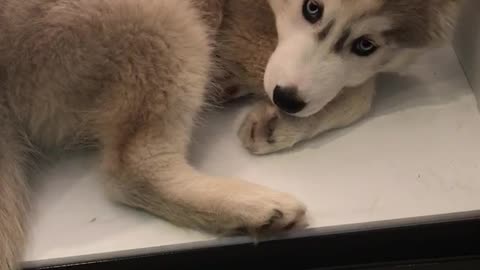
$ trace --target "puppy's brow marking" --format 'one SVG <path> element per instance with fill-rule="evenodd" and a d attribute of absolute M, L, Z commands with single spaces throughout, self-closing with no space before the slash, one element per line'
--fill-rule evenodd
<path fill-rule="evenodd" d="M 334 52 L 338 53 L 342 52 L 341 51 L 344 47 L 346 42 L 349 38 L 351 34 L 351 29 L 345 29 L 343 33 L 339 40 L 335 43 L 334 48 L 333 47 Z"/>
<path fill-rule="evenodd" d="M 318 35 L 319 40 L 321 41 L 325 40 L 331 31 L 335 24 L 335 19 L 332 19 L 328 24 Z"/>

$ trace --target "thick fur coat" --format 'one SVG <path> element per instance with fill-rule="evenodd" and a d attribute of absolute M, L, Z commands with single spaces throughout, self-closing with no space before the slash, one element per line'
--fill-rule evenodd
<path fill-rule="evenodd" d="M 153 0 L 32 0 L 28 1 L 0 0 L 0 189 L 0 269 L 13 269 L 20 256 L 24 239 L 28 204 L 27 169 L 32 153 L 39 148 L 68 147 L 94 144 L 100 148 L 103 168 L 107 179 L 105 185 L 112 199 L 150 212 L 178 224 L 217 233 L 260 232 L 287 229 L 294 226 L 305 214 L 305 207 L 291 196 L 239 180 L 214 178 L 200 173 L 187 164 L 186 155 L 192 129 L 197 114 L 204 104 L 207 89 L 215 89 L 224 82 L 233 87 L 234 75 L 248 72 L 236 64 L 245 61 L 256 63 L 256 58 L 237 58 L 232 52 L 239 48 L 254 50 L 253 40 L 235 43 L 229 35 L 238 36 L 238 40 L 248 38 L 247 27 L 254 26 L 254 20 L 245 13 L 229 14 L 235 10 L 236 0 L 225 7 L 223 1 Z M 238 18 L 245 21 L 243 28 L 225 28 L 235 25 Z M 212 86 L 210 82 L 214 76 L 218 83 Z M 224 41 L 217 47 L 217 38 Z M 257 4 L 252 4 L 250 10 L 254 10 Z M 225 15 L 232 16 L 224 21 Z"/>
<path fill-rule="evenodd" d="M 262 96 L 269 96 L 262 90 L 265 69 L 273 52 L 277 50 L 277 31 L 275 26 L 282 9 L 274 4 L 288 1 L 271 0 L 274 13 L 266 1 L 246 0 L 0 0 L 0 270 L 15 269 L 21 257 L 25 236 L 28 212 L 28 191 L 27 174 L 35 153 L 43 149 L 80 147 L 93 145 L 99 149 L 106 178 L 105 187 L 113 200 L 147 211 L 177 224 L 216 233 L 246 233 L 255 234 L 285 230 L 304 225 L 306 210 L 303 204 L 289 195 L 237 179 L 221 179 L 202 174 L 189 165 L 186 157 L 192 129 L 198 113 L 208 101 L 223 102 L 252 92 Z M 374 92 L 371 77 L 365 82 L 341 93 L 323 109 L 311 116 L 300 119 L 280 113 L 270 102 L 261 102 L 247 118 L 239 133 L 243 143 L 252 153 L 267 153 L 280 150 L 332 128 L 348 125 L 368 112 Z M 432 5 L 453 2 L 446 0 L 424 0 Z M 430 16 L 445 16 L 444 11 Z M 343 5 L 353 5 L 344 0 Z M 411 3 L 405 0 L 396 2 Z"/>

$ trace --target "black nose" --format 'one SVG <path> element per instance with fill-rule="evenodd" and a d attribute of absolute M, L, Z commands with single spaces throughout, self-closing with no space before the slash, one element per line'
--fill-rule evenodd
<path fill-rule="evenodd" d="M 285 112 L 290 114 L 294 114 L 300 112 L 305 108 L 306 104 L 298 95 L 296 87 L 284 87 L 276 86 L 273 93 L 273 101 L 275 105 Z"/>

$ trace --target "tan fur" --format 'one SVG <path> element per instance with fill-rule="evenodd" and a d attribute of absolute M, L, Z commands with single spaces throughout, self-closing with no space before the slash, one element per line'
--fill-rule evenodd
<path fill-rule="evenodd" d="M 0 95 L 0 196 L 0 269 L 14 269 L 16 256 L 20 253 L 20 244 L 25 240 L 24 232 L 26 223 L 27 199 L 26 177 L 22 166 L 25 166 L 25 150 L 22 144 L 21 138 L 15 129 L 15 125 L 12 120 L 12 116 L 9 111 L 5 109 L 5 101 Z"/>
<path fill-rule="evenodd" d="M 27 203 L 26 170 L 31 143 L 36 147 L 43 148 L 93 145 L 99 148 L 102 156 L 107 190 L 114 200 L 151 212 L 177 224 L 218 233 L 246 232 L 253 234 L 283 230 L 303 224 L 306 208 L 293 197 L 240 180 L 215 178 L 199 173 L 186 162 L 186 155 L 191 133 L 197 114 L 205 103 L 205 96 L 222 101 L 226 99 L 217 93 L 207 93 L 206 89 L 218 91 L 228 99 L 252 92 L 261 94 L 265 66 L 276 45 L 276 33 L 273 14 L 265 1 L 244 0 L 0 0 L 0 133 L 0 270 L 13 269 L 20 258 L 24 238 Z M 244 144 L 255 153 L 265 153 L 280 150 L 332 128 L 348 125 L 369 111 L 374 89 L 370 81 L 359 87 L 347 89 L 318 114 L 301 120 L 281 115 L 267 102 L 254 109 L 240 131 Z M 252 127 L 259 129 L 252 133 Z"/>
<path fill-rule="evenodd" d="M 215 82 L 219 85 L 220 91 L 220 96 L 218 101 L 222 101 L 249 94 L 264 96 L 263 85 L 263 78 L 266 65 L 270 56 L 276 45 L 277 39 L 274 18 L 270 8 L 265 1 L 241 0 L 227 0 L 225 6 L 222 26 L 217 37 L 217 46 L 216 55 L 218 56 L 216 60 L 219 65 L 218 70 L 214 75 Z"/>
<path fill-rule="evenodd" d="M 239 9 L 232 0 L 228 6 L 221 0 L 196 1 L 178 0 L 34 0 L 28 1 L 0 0 L 0 174 L 0 270 L 15 269 L 15 261 L 20 258 L 24 235 L 27 190 L 25 182 L 27 151 L 25 139 L 41 148 L 82 146 L 93 144 L 100 148 L 107 181 L 105 185 L 112 198 L 122 203 L 151 212 L 177 224 L 217 233 L 245 233 L 256 234 L 289 229 L 301 224 L 306 208 L 291 196 L 240 180 L 215 178 L 201 174 L 187 164 L 186 154 L 196 115 L 204 104 L 205 91 L 212 76 L 222 85 L 226 74 L 237 76 L 239 71 L 249 74 L 237 61 L 253 64 L 258 59 L 234 58 L 231 52 L 241 48 L 255 52 L 255 47 L 242 47 L 249 42 L 234 43 L 234 38 L 255 40 L 256 36 L 248 37 L 246 28 L 226 28 L 242 19 L 251 27 L 255 21 L 247 19 L 244 9 Z M 223 9 L 231 19 L 224 21 Z M 216 38 L 225 42 L 217 48 Z M 258 8 L 253 4 L 250 11 Z"/>

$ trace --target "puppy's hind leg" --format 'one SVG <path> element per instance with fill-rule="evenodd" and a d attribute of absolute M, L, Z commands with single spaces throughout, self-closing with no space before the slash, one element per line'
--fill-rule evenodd
<path fill-rule="evenodd" d="M 193 84 L 176 81 L 168 85 L 154 87 L 155 91 L 145 89 L 146 84 L 137 83 L 130 86 L 137 89 L 119 90 L 129 83 L 123 83 L 113 93 L 122 99 L 126 92 L 134 92 L 145 96 L 132 99 L 128 107 L 116 106 L 117 110 L 110 110 L 98 117 L 100 140 L 103 144 L 103 164 L 107 174 L 107 189 L 115 200 L 134 207 L 142 209 L 166 219 L 178 225 L 194 228 L 216 233 L 228 234 L 242 232 L 257 234 L 290 229 L 298 225 L 303 225 L 305 210 L 304 206 L 291 196 L 239 180 L 218 178 L 205 175 L 197 171 L 187 163 L 186 157 L 194 119 L 201 104 L 200 99 L 191 93 L 200 90 L 203 84 Z M 134 99 L 142 103 L 135 104 Z"/>
<path fill-rule="evenodd" d="M 8 111 L 2 106 L 0 97 L 0 270 L 10 270 L 17 269 L 19 261 L 21 257 L 24 241 L 28 192 L 24 168 L 24 148 L 17 135 L 13 125 L 10 121 Z"/>
<path fill-rule="evenodd" d="M 116 23 L 110 27 L 120 27 L 118 40 L 122 40 L 122 54 L 111 54 L 110 62 L 117 65 L 111 69 L 117 73 L 106 83 L 102 98 L 92 118 L 96 123 L 96 132 L 103 146 L 103 166 L 107 174 L 106 188 L 115 200 L 131 206 L 145 210 L 180 225 L 197 228 L 217 233 L 233 233 L 238 230 L 257 233 L 288 229 L 300 224 L 305 214 L 305 207 L 291 196 L 239 180 L 211 177 L 198 172 L 187 163 L 186 158 L 194 121 L 203 104 L 203 98 L 208 79 L 210 60 L 210 50 L 205 32 L 196 19 L 195 12 L 186 5 L 187 1 L 176 1 L 169 10 L 162 6 L 152 6 L 147 10 L 139 9 L 140 5 L 135 5 L 135 1 L 115 1 L 114 3 L 134 4 L 130 9 L 136 11 L 122 17 L 123 26 Z M 115 50 L 117 43 L 104 43 L 103 48 Z M 130 21 L 136 22 L 135 27 L 129 32 Z M 168 1 L 153 2 L 167 5 Z"/>
<path fill-rule="evenodd" d="M 108 182 L 108 188 L 114 199 L 134 207 L 143 209 L 166 219 L 178 225 L 192 227 L 215 233 L 226 233 L 247 232 L 255 234 L 286 230 L 298 225 L 302 225 L 305 212 L 304 206 L 291 196 L 239 180 L 218 178 L 204 175 L 188 165 L 185 156 L 187 129 L 171 126 L 165 126 L 165 122 L 175 119 L 168 119 L 144 124 L 142 128 L 126 139 L 122 148 L 107 146 L 104 153 L 106 168 L 110 175 Z"/>

